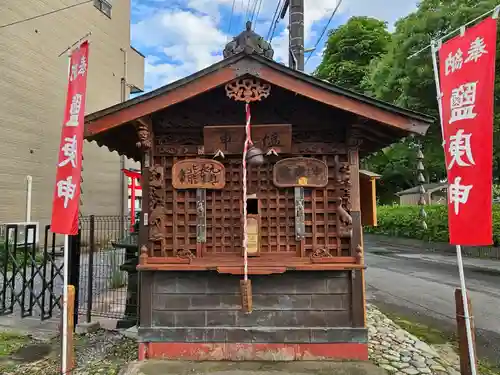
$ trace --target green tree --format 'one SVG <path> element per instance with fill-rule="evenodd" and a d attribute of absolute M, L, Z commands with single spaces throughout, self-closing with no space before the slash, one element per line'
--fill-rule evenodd
<path fill-rule="evenodd" d="M 414 110 L 420 111 L 436 117 L 436 122 L 430 128 L 426 136 L 418 139 L 422 144 L 425 157 L 425 165 L 428 176 L 431 181 L 437 181 L 446 177 L 443 157 L 442 140 L 436 96 L 436 92 L 430 48 L 410 59 L 409 56 L 430 44 L 431 40 L 442 36 L 491 9 L 497 5 L 497 0 L 422 0 L 419 4 L 417 10 L 397 22 L 387 53 L 371 62 L 369 74 L 366 75 L 361 87 L 368 93 L 380 99 Z M 382 182 L 386 176 L 392 175 L 405 168 L 414 169 L 411 158 L 399 154 L 403 167 L 398 163 L 398 170 L 382 168 L 381 162 L 386 157 L 382 152 L 371 157 L 367 165 L 382 174 Z M 497 146 L 495 153 L 495 176 L 500 179 L 500 151 Z M 500 141 L 500 115 L 495 118 L 495 145 Z M 500 82 L 496 82 L 495 91 L 495 99 L 500 99 Z M 500 67 L 500 53 L 497 49 L 497 72 Z M 496 105 L 495 112 L 499 114 L 500 100 L 495 100 Z M 403 144 L 409 144 L 407 139 Z"/>
<path fill-rule="evenodd" d="M 317 77 L 341 86 L 347 88 L 362 92 L 363 90 L 361 86 L 368 71 L 371 61 L 386 53 L 390 39 L 390 35 L 387 29 L 387 24 L 379 20 L 368 17 L 351 17 L 347 23 L 337 28 L 330 31 L 322 61 L 317 68 L 314 74 Z"/>

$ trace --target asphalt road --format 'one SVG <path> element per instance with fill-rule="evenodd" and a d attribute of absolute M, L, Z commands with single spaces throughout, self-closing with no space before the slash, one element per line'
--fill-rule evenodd
<path fill-rule="evenodd" d="M 382 253 L 380 248 L 375 248 L 366 243 L 365 247 L 366 251 L 365 258 L 368 267 L 366 273 L 367 295 L 368 300 L 381 308 L 441 330 L 447 332 L 456 332 L 454 289 L 459 287 L 458 269 L 454 265 L 434 263 L 420 259 L 399 258 L 396 254 Z M 469 290 L 476 327 L 477 345 L 478 355 L 489 360 L 493 364 L 500 366 L 500 275 L 492 273 L 466 269 L 465 274 L 467 286 Z"/>

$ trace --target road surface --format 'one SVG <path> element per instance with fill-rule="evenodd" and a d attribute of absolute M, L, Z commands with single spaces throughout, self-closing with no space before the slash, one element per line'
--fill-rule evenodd
<path fill-rule="evenodd" d="M 456 265 L 431 262 L 421 258 L 416 253 L 413 258 L 404 257 L 405 253 L 401 252 L 392 253 L 367 241 L 365 245 L 366 252 L 365 259 L 367 264 L 366 279 L 368 301 L 392 312 L 415 320 L 435 328 L 448 332 L 456 332 L 454 291 L 459 285 L 458 271 Z M 475 319 L 478 350 L 479 356 L 486 358 L 492 363 L 500 366 L 500 273 L 476 270 L 466 269 L 465 273 L 466 281 L 472 303 L 473 315 Z"/>

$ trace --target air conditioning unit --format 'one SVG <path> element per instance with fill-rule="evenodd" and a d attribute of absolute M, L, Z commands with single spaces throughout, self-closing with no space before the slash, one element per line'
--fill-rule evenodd
<path fill-rule="evenodd" d="M 12 223 L 5 223 L 2 225 L 4 229 L 4 237 L 7 238 L 9 243 L 14 243 L 15 232 L 17 228 L 17 245 L 24 245 L 26 239 L 29 246 L 33 244 L 38 245 L 40 236 L 39 235 L 40 222 L 14 222 Z"/>

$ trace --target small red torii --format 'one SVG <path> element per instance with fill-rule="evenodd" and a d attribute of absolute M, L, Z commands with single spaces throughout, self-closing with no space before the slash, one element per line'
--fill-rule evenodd
<path fill-rule="evenodd" d="M 141 184 L 137 185 L 136 184 L 136 180 L 141 180 L 141 173 L 127 169 L 122 169 L 122 170 L 126 177 L 128 177 L 131 179 L 131 183 L 127 185 L 130 190 L 131 188 L 131 206 L 130 204 L 131 210 L 131 218 L 130 216 L 131 223 L 131 227 L 130 231 L 132 232 L 134 231 L 135 217 L 135 206 L 136 190 L 142 190 Z"/>

